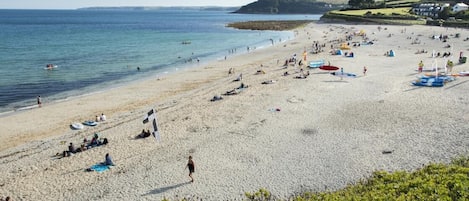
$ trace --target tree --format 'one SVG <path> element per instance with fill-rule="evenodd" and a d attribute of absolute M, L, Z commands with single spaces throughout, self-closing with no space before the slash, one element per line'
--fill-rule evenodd
<path fill-rule="evenodd" d="M 353 8 L 360 8 L 364 0 L 349 0 L 348 3 L 349 6 Z"/>
<path fill-rule="evenodd" d="M 450 16 L 451 12 L 451 8 L 449 7 L 444 7 L 442 11 L 438 14 L 438 17 L 441 19 L 447 20 Z"/>

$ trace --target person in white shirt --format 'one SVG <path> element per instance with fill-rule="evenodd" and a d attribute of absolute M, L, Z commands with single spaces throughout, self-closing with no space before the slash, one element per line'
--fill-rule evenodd
<path fill-rule="evenodd" d="M 106 121 L 106 117 L 102 112 L 100 120 L 102 121 Z"/>

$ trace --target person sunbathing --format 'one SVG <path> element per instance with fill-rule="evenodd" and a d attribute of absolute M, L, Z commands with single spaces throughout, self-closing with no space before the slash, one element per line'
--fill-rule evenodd
<path fill-rule="evenodd" d="M 305 79 L 308 77 L 306 75 L 302 74 L 296 76 L 293 78 L 298 79 Z"/>
<path fill-rule="evenodd" d="M 275 80 L 269 80 L 262 82 L 262 84 L 272 84 L 276 82 Z"/>
<path fill-rule="evenodd" d="M 243 83 L 241 83 L 239 87 L 236 89 L 241 89 L 248 88 L 248 85 L 246 85 Z"/>
<path fill-rule="evenodd" d="M 137 134 L 137 138 L 145 138 L 150 136 L 151 134 L 149 130 L 145 131 L 145 129 L 142 129 L 142 131 L 138 136 Z"/>
<path fill-rule="evenodd" d="M 240 91 L 236 89 L 232 89 L 234 90 L 227 91 L 224 95 L 236 95 L 240 93 Z"/>
<path fill-rule="evenodd" d="M 216 95 L 209 101 L 213 101 L 211 102 L 221 100 L 224 98 L 220 95 Z"/>
<path fill-rule="evenodd" d="M 241 81 L 242 79 L 242 74 L 243 73 L 239 74 L 239 76 L 234 80 L 232 81 Z"/>
<path fill-rule="evenodd" d="M 261 74 L 265 74 L 265 71 L 263 70 L 257 70 L 255 74 L 257 75 Z"/>

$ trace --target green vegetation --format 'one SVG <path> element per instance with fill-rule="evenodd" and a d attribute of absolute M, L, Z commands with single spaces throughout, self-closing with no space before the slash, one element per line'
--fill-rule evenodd
<path fill-rule="evenodd" d="M 306 192 L 299 196 L 293 197 L 287 200 L 302 201 L 329 200 L 384 200 L 388 201 L 395 200 L 469 200 L 469 157 L 463 157 L 455 160 L 450 164 L 431 164 L 413 172 L 398 171 L 393 173 L 389 173 L 384 171 L 378 171 L 373 173 L 372 177 L 357 184 L 348 186 L 344 189 L 333 192 Z M 247 199 L 252 201 L 273 200 L 281 200 L 273 198 L 271 194 L 265 189 L 261 189 L 257 192 L 251 193 L 246 193 Z"/>
<path fill-rule="evenodd" d="M 394 1 L 384 1 L 383 3 L 384 7 L 409 7 L 413 4 L 418 3 L 421 1 L 419 0 L 396 0 Z"/>
<path fill-rule="evenodd" d="M 239 29 L 258 30 L 275 30 L 279 31 L 284 30 L 289 30 L 297 28 L 305 25 L 315 21 L 309 20 L 287 20 L 283 21 L 257 21 L 239 22 L 231 23 L 226 26 L 235 28 Z"/>
<path fill-rule="evenodd" d="M 341 11 L 337 10 L 331 11 L 329 12 L 334 14 L 351 15 L 356 16 L 375 15 L 385 15 L 389 16 L 394 15 L 401 15 L 414 16 L 408 12 L 412 9 L 409 7 L 402 7 L 400 8 L 389 8 L 373 9 L 353 10 L 347 10 Z"/>
<path fill-rule="evenodd" d="M 260 0 L 241 7 L 239 10 L 235 11 L 235 13 L 265 14 L 321 14 L 331 10 L 339 8 L 337 4 L 329 4 L 324 2 L 320 2 L 315 0 Z"/>
<path fill-rule="evenodd" d="M 353 185 L 349 185 L 343 189 L 332 192 L 304 192 L 298 195 L 288 198 L 278 198 L 273 195 L 267 190 L 262 188 L 257 191 L 245 193 L 245 199 L 251 201 L 272 201 L 279 200 L 302 201 L 340 201 L 370 200 L 391 201 L 436 200 L 449 200 L 458 201 L 469 200 L 469 157 L 461 157 L 454 160 L 449 164 L 430 164 L 422 168 L 412 172 L 398 171 L 391 173 L 384 171 L 380 171 L 374 172 L 370 178 L 359 182 Z M 162 201 L 171 201 L 166 198 Z M 184 197 L 181 201 L 187 201 Z"/>

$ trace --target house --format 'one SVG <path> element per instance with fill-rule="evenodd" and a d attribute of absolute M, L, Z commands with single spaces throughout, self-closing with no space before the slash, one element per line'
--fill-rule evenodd
<path fill-rule="evenodd" d="M 463 3 L 457 3 L 457 4 L 453 6 L 452 11 L 454 12 L 458 12 L 468 10 L 469 6 Z"/>
<path fill-rule="evenodd" d="M 422 4 L 416 4 L 412 7 L 411 11 L 417 15 L 424 16 L 432 18 L 438 18 L 438 14 L 446 7 L 447 7 L 451 6 L 447 3 L 443 4 L 435 3 L 424 3 Z"/>

